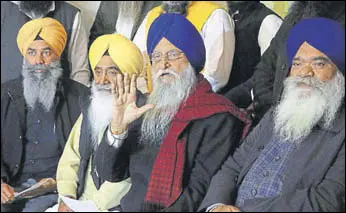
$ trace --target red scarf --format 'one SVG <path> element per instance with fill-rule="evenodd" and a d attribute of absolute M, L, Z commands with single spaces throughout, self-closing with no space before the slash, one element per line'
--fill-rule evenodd
<path fill-rule="evenodd" d="M 228 112 L 245 123 L 246 125 L 243 134 L 244 137 L 247 132 L 251 122 L 248 118 L 247 114 L 239 110 L 234 104 L 224 97 L 213 92 L 208 81 L 203 78 L 203 76 L 199 76 L 197 86 L 187 99 L 186 103 L 181 106 L 172 121 L 165 137 L 161 145 L 153 167 L 145 199 L 146 203 L 161 206 L 168 207 L 179 197 L 183 190 L 182 187 L 182 181 L 185 157 L 186 138 L 181 138 L 179 137 L 188 124 L 194 120 L 207 118 L 218 113 Z"/>

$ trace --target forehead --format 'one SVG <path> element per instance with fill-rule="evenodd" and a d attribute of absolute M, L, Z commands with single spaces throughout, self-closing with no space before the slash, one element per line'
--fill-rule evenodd
<path fill-rule="evenodd" d="M 34 40 L 29 46 L 30 49 L 36 49 L 34 50 L 38 49 L 41 49 L 50 48 L 48 44 L 43 40 Z"/>
<path fill-rule="evenodd" d="M 182 51 L 174 45 L 164 37 L 160 40 L 160 41 L 156 46 L 154 50 L 152 51 L 155 52 L 163 52 L 163 53 L 173 49 L 176 49 Z"/>
<path fill-rule="evenodd" d="M 305 42 L 300 46 L 300 47 L 297 52 L 295 56 L 295 58 L 302 58 L 306 59 L 319 57 L 323 57 L 328 58 L 328 56 L 324 54 L 324 53 L 310 45 L 309 43 Z"/>

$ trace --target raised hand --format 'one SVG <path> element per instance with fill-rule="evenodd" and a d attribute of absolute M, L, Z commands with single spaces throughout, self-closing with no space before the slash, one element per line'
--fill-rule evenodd
<path fill-rule="evenodd" d="M 127 130 L 129 124 L 138 118 L 146 112 L 155 106 L 151 104 L 147 104 L 139 108 L 136 105 L 136 76 L 133 74 L 131 80 L 126 72 L 123 79 L 123 77 L 121 74 L 117 74 L 117 78 L 112 80 L 112 92 L 114 96 L 112 121 L 111 122 L 111 130 L 112 134 L 120 134 Z"/>

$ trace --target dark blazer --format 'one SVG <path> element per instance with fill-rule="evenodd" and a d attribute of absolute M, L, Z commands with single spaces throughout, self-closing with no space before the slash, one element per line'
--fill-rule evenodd
<path fill-rule="evenodd" d="M 203 198 L 212 177 L 218 170 L 231 151 L 232 153 L 238 145 L 240 135 L 242 128 L 242 123 L 230 114 L 226 113 L 220 113 L 204 119 L 192 121 L 182 134 L 182 136 L 187 138 L 183 179 L 183 191 L 177 200 L 170 206 L 161 211 L 176 212 L 191 212 L 196 211 Z M 120 148 L 116 149 L 108 145 L 104 138 L 98 149 L 95 158 L 98 174 L 107 181 L 118 182 L 130 176 L 131 176 L 132 186 L 130 190 L 121 200 L 121 210 L 131 212 L 142 211 L 141 204 L 143 204 L 151 172 L 153 162 L 158 151 L 153 148 L 141 146 L 138 141 L 134 136 L 140 134 L 139 130 L 133 132 L 129 131 L 128 137 Z"/>
<path fill-rule="evenodd" d="M 24 138 L 26 130 L 26 105 L 23 93 L 22 78 L 17 78 L 17 79 L 9 81 L 1 85 L 1 179 L 9 184 L 20 172 L 22 165 L 22 161 L 24 149 Z M 58 87 L 56 95 L 57 100 L 55 105 L 56 109 L 55 120 L 56 118 L 56 129 L 57 139 L 61 147 L 61 150 L 63 150 L 71 130 L 81 111 L 79 101 L 81 96 L 87 95 L 89 93 L 89 89 L 83 85 L 67 78 L 61 81 Z"/>
<path fill-rule="evenodd" d="M 281 193 L 277 196 L 266 198 L 258 198 L 246 200 L 240 211 L 258 212 L 287 211 L 293 212 L 310 211 L 328 211 L 332 212 L 345 210 L 345 106 L 343 105 L 331 127 L 327 129 L 317 126 L 313 129 L 311 133 L 300 145 L 292 155 L 288 162 L 285 178 L 283 180 L 283 187 Z M 199 209 L 201 211 L 213 204 L 222 203 L 229 205 L 234 205 L 237 195 L 237 191 L 244 178 L 263 149 L 270 141 L 273 134 L 273 127 L 272 110 L 270 110 L 238 149 L 227 159 L 219 172 L 213 177 L 206 196 Z"/>

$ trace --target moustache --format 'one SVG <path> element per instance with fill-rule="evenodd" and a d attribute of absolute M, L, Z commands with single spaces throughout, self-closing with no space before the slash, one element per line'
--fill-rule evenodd
<path fill-rule="evenodd" d="M 106 85 L 100 84 L 95 84 L 95 88 L 99 91 L 107 91 L 111 92 L 112 88 L 112 85 L 110 84 L 104 84 Z"/>
<path fill-rule="evenodd" d="M 173 70 L 171 69 L 166 69 L 164 70 L 159 70 L 155 75 L 155 79 L 157 79 L 162 76 L 165 75 L 170 74 L 178 78 L 181 76 Z"/>

